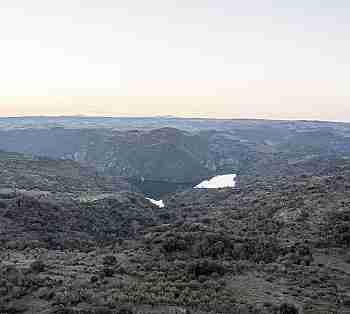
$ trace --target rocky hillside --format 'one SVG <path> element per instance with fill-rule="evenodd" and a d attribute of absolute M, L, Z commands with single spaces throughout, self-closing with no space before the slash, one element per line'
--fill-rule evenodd
<path fill-rule="evenodd" d="M 346 172 L 341 175 L 327 176 L 307 176 L 276 178 L 276 183 L 272 185 L 258 180 L 250 185 L 237 189 L 202 190 L 198 189 L 188 190 L 168 197 L 165 201 L 167 208 L 177 215 L 178 220 L 198 222 L 221 228 L 223 232 L 240 237 L 246 237 L 260 239 L 266 234 L 274 237 L 276 241 L 290 245 L 301 242 L 306 241 L 316 247 L 350 245 L 347 239 L 349 229 L 343 227 L 348 224 L 348 207 L 350 199 L 350 172 Z M 335 239 L 343 239 L 340 243 Z M 340 221 L 344 219 L 344 224 Z"/>
<path fill-rule="evenodd" d="M 87 166 L 83 166 L 76 162 L 71 160 L 60 160 L 48 158 L 35 158 L 29 155 L 0 151 L 0 192 L 4 194 L 22 190 L 34 190 L 47 192 L 51 192 L 51 194 L 64 193 L 75 195 L 83 193 L 92 193 L 113 192 L 132 189 L 129 183 L 125 180 L 121 178 L 104 176 L 98 174 L 96 170 Z"/>
<path fill-rule="evenodd" d="M 118 193 L 102 195 L 98 198 L 87 200 L 61 200 L 44 197 L 40 194 L 34 195 L 9 195 L 0 197 L 0 241 L 6 246 L 24 247 L 34 241 L 41 243 L 42 246 L 52 248 L 76 248 L 95 246 L 99 243 L 105 243 L 127 238 L 137 238 L 141 229 L 167 221 L 164 211 L 153 205 L 141 195 L 129 192 Z"/>
<path fill-rule="evenodd" d="M 349 131 L 347 125 L 312 122 L 250 121 L 223 121 L 215 131 L 209 129 L 219 121 L 191 121 L 186 131 L 171 127 L 149 127 L 132 130 L 112 127 L 113 119 L 107 127 L 70 127 L 66 125 L 16 128 L 6 127 L 0 131 L 0 147 L 27 154 L 0 152 L 0 313 L 51 314 L 176 313 L 311 314 L 348 313 L 350 309 L 350 211 L 350 192 Z M 212 174 L 238 172 L 238 186 L 234 189 L 191 189 L 194 183 Z M 164 194 L 165 209 L 156 207 L 140 193 L 150 191 Z"/>
<path fill-rule="evenodd" d="M 237 189 L 202 190 L 190 189 L 165 198 L 165 209 L 156 208 L 141 195 L 127 192 L 62 200 L 46 200 L 35 196 L 11 195 L 1 199 L 0 220 L 1 239 L 0 260 L 0 311 L 7 313 L 248 313 L 325 313 L 347 313 L 350 309 L 350 261 L 349 257 L 350 237 L 350 169 L 343 159 L 324 168 L 324 174 L 276 177 L 273 184 L 259 176 Z"/>
<path fill-rule="evenodd" d="M 58 160 L 47 158 L 35 158 L 17 153 L 0 152 L 0 172 L 1 176 L 0 189 L 0 241 L 41 241 L 46 245 L 53 246 L 61 245 L 70 241 L 86 242 L 90 241 L 96 243 L 100 241 L 104 242 L 121 238 L 137 236 L 140 226 L 151 225 L 166 221 L 159 218 L 161 212 L 142 195 L 131 191 L 135 189 L 126 181 L 120 177 L 102 176 L 90 167 L 81 165 L 73 160 Z"/>

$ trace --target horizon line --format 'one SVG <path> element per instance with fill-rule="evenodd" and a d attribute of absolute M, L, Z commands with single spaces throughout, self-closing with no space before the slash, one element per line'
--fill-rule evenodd
<path fill-rule="evenodd" d="M 195 116 L 187 117 L 189 116 L 167 115 L 160 116 L 156 115 L 155 116 L 149 115 L 150 116 L 115 115 L 91 115 L 87 114 L 57 115 L 52 115 L 49 114 L 45 115 L 18 115 L 4 116 L 0 115 L 0 119 L 13 119 L 18 118 L 22 119 L 37 118 L 78 118 L 82 119 L 87 118 L 104 119 L 102 118 L 119 119 L 152 119 L 156 118 L 165 119 L 176 119 L 199 120 L 215 120 L 228 121 L 232 120 L 237 121 L 279 121 L 306 122 L 329 123 L 350 123 L 350 121 L 346 120 L 324 120 L 308 118 L 260 118 L 256 117 L 248 118 L 233 118 L 211 117 L 201 117 Z"/>

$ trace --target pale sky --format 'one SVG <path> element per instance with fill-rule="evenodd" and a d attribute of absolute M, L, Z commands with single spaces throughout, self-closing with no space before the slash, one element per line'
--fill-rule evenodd
<path fill-rule="evenodd" d="M 73 114 L 130 116 L 167 115 L 231 118 L 288 118 L 350 121 L 350 1 L 344 0 L 127 0 L 0 0 L 0 115 L 68 115 Z"/>

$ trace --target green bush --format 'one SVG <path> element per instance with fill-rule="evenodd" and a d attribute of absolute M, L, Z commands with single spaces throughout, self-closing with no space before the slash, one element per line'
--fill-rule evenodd
<path fill-rule="evenodd" d="M 228 289 L 214 281 L 207 280 L 202 284 L 198 281 L 192 280 L 185 273 L 178 272 L 170 273 L 154 272 L 149 273 L 139 280 L 131 283 L 127 283 L 119 289 L 115 291 L 114 300 L 117 304 L 139 304 L 162 305 L 209 306 L 213 306 L 219 304 L 224 304 L 233 305 L 237 302 L 234 291 Z"/>

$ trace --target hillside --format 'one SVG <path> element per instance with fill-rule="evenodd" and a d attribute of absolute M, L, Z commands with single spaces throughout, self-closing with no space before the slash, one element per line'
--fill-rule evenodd
<path fill-rule="evenodd" d="M 53 249 L 58 248 L 70 249 L 75 248 L 94 247 L 99 243 L 105 243 L 122 239 L 138 237 L 140 230 L 146 226 L 152 226 L 166 221 L 163 211 L 153 205 L 141 195 L 129 192 L 121 192 L 101 196 L 97 199 L 85 200 L 55 200 L 51 198 L 40 197 L 40 194 L 20 195 L 16 197 L 9 195 L 4 198 L 0 198 L 0 241 L 6 247 L 25 247 L 33 242 L 41 246 Z"/>
<path fill-rule="evenodd" d="M 306 121 L 231 120 L 160 118 L 62 118 L 34 118 L 2 119 L 2 129 L 0 126 L 0 149 L 19 152 L 31 155 L 73 160 L 109 176 L 124 177 L 150 196 L 158 196 L 191 186 L 213 175 L 229 173 L 236 173 L 241 177 L 299 175 L 306 169 L 303 164 L 308 163 L 307 173 L 312 174 L 318 172 L 317 161 L 325 163 L 331 160 L 349 156 L 350 150 L 350 125 L 345 123 Z M 157 189 L 163 186 L 162 192 L 158 194 Z"/>
<path fill-rule="evenodd" d="M 34 190 L 48 192 L 53 194 L 62 193 L 74 194 L 91 193 L 97 193 L 119 191 L 132 189 L 131 185 L 124 179 L 116 177 L 115 178 L 99 175 L 96 170 L 87 166 L 83 166 L 76 162 L 71 160 L 58 160 L 56 159 L 35 157 L 18 153 L 12 153 L 0 151 L 0 177 L 1 175 L 0 187 L 4 193 L 11 192 L 15 190 Z"/>
<path fill-rule="evenodd" d="M 350 268 L 349 264 L 350 230 L 350 189 L 349 132 L 347 125 L 314 122 L 248 121 L 224 121 L 216 131 L 207 129 L 218 121 L 192 121 L 193 130 L 182 130 L 168 126 L 160 128 L 145 127 L 135 130 L 106 127 L 98 129 L 91 127 L 63 127 L 9 128 L 0 130 L 0 147 L 20 151 L 15 153 L 0 151 L 0 312 L 9 313 L 69 314 L 160 313 L 314 314 L 350 312 Z M 199 182 L 212 176 L 237 172 L 236 188 L 208 189 L 193 189 Z M 162 196 L 165 207 L 160 209 L 146 198 Z"/>
<path fill-rule="evenodd" d="M 63 203 L 43 200 L 34 197 L 20 196 L 1 200 L 0 220 L 2 245 L 1 254 L 2 289 L 0 295 L 3 312 L 42 313 L 179 313 L 186 311 L 197 313 L 317 313 L 345 313 L 350 310 L 349 280 L 350 270 L 349 266 L 350 224 L 348 206 L 350 202 L 350 180 L 348 164 L 340 160 L 324 170 L 328 175 L 275 177 L 275 184 L 264 181 L 264 177 L 258 177 L 248 185 L 235 189 L 202 190 L 191 189 L 166 197 L 164 209 L 159 209 L 140 195 L 128 192 Z M 342 170 L 342 175 L 336 172 L 332 176 L 333 168 Z"/>

